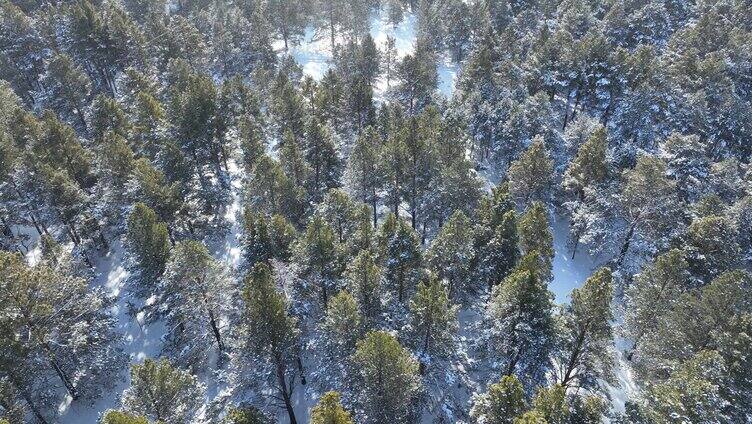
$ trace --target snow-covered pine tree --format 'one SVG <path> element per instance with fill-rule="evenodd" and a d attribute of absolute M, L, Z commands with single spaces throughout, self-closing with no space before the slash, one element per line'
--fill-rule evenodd
<path fill-rule="evenodd" d="M 206 363 L 213 348 L 219 355 L 218 363 L 221 363 L 226 352 L 228 333 L 226 326 L 233 312 L 233 304 L 237 297 L 237 291 L 223 264 L 213 258 L 204 244 L 191 240 L 178 242 L 172 250 L 157 292 L 161 304 L 160 308 L 168 323 L 167 344 L 165 348 L 180 363 L 195 366 Z"/>
<path fill-rule="evenodd" d="M 147 359 L 142 363 L 132 365 L 130 370 L 131 382 L 130 387 L 123 392 L 122 399 L 123 408 L 128 413 L 145 416 L 151 420 L 168 424 L 176 424 L 189 422 L 201 405 L 205 390 L 205 386 L 193 375 L 188 372 L 173 366 L 169 360 L 165 359 L 156 360 Z"/>
<path fill-rule="evenodd" d="M 361 383 L 360 388 L 359 411 L 360 419 L 366 423 L 378 423 L 393 422 L 410 423 L 417 422 L 419 414 L 419 408 L 416 403 L 421 390 L 421 384 L 418 372 L 418 365 L 407 350 L 401 346 L 395 337 L 388 333 L 379 331 L 372 331 L 366 335 L 364 339 L 358 342 L 355 358 L 357 368 L 353 370 Z"/>
<path fill-rule="evenodd" d="M 257 263 L 246 278 L 243 293 L 245 304 L 242 332 L 242 345 L 254 354 L 250 358 L 255 369 L 261 364 L 268 369 L 268 383 L 281 397 L 282 406 L 286 409 L 291 424 L 297 424 L 292 399 L 297 374 L 296 365 L 299 333 L 297 319 L 289 314 L 286 298 L 276 289 L 269 266 L 262 263 Z"/>
<path fill-rule="evenodd" d="M 352 418 L 350 413 L 343 408 L 340 402 L 340 395 L 338 392 L 330 391 L 322 395 L 317 405 L 312 408 L 310 424 L 354 424 L 355 422 Z"/>

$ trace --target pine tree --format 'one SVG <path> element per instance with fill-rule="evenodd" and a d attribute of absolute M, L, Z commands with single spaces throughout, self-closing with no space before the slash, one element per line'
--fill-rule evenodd
<path fill-rule="evenodd" d="M 571 302 L 564 311 L 562 326 L 562 334 L 563 340 L 557 352 L 557 359 L 559 371 L 559 384 L 565 388 L 576 387 L 594 391 L 599 389 L 602 381 L 608 382 L 614 379 L 612 369 L 614 361 L 611 350 L 613 342 L 611 304 L 613 291 L 611 271 L 607 268 L 600 268 L 591 275 L 581 287 L 573 290 L 571 296 Z"/>
<path fill-rule="evenodd" d="M 139 202 L 133 208 L 127 220 L 127 243 L 141 277 L 138 285 L 139 291 L 145 290 L 144 294 L 152 292 L 163 272 L 169 257 L 170 249 L 169 233 L 165 224 L 159 221 L 155 212 L 144 204 Z"/>
<path fill-rule="evenodd" d="M 482 199 L 478 208 L 478 223 L 475 228 L 474 241 L 475 256 L 473 262 L 473 271 L 479 280 L 490 289 L 505 277 L 516 264 L 519 257 L 517 228 L 513 202 L 512 202 L 507 184 L 501 184 L 493 189 L 491 195 Z"/>
<path fill-rule="evenodd" d="M 545 283 L 538 274 L 526 269 L 520 269 L 509 275 L 502 283 L 495 287 L 488 305 L 486 315 L 489 333 L 486 340 L 488 352 L 498 360 L 503 375 L 518 375 L 527 385 L 533 385 L 541 379 L 549 364 L 549 356 L 552 351 L 555 333 L 554 321 L 552 314 L 552 296 Z"/>
<path fill-rule="evenodd" d="M 550 387 L 543 387 L 538 390 L 532 402 L 533 410 L 537 412 L 544 418 L 544 422 L 551 424 L 566 424 L 570 422 L 569 419 L 571 413 L 567 397 L 566 390 L 562 385 L 555 385 Z"/>
<path fill-rule="evenodd" d="M 170 254 L 158 292 L 165 307 L 165 314 L 171 331 L 167 334 L 168 344 L 167 348 L 175 353 L 175 358 L 180 362 L 192 365 L 205 361 L 214 343 L 220 356 L 220 364 L 227 345 L 227 333 L 223 334 L 222 322 L 229 313 L 236 295 L 231 280 L 223 266 L 213 258 L 204 244 L 190 240 L 177 243 Z"/>
<path fill-rule="evenodd" d="M 442 227 L 432 242 L 428 250 L 426 259 L 432 270 L 437 273 L 438 277 L 447 281 L 448 293 L 452 299 L 458 299 L 472 291 L 474 283 L 471 278 L 471 266 L 475 254 L 472 239 L 473 229 L 469 219 L 462 211 L 456 211 Z"/>
<path fill-rule="evenodd" d="M 150 422 L 143 416 L 135 415 L 124 412 L 114 410 L 110 410 L 105 413 L 100 421 L 100 424 L 147 424 Z"/>
<path fill-rule="evenodd" d="M 354 421 L 349 413 L 340 405 L 340 395 L 338 392 L 330 391 L 331 392 L 324 393 L 318 403 L 311 411 L 311 424 L 354 424 Z"/>
<path fill-rule="evenodd" d="M 738 239 L 738 234 L 727 218 L 720 216 L 713 215 L 696 219 L 688 226 L 686 245 L 684 249 L 692 273 L 702 281 L 708 281 L 726 271 L 733 269 L 740 261 Z"/>
<path fill-rule="evenodd" d="M 433 52 L 429 47 L 420 43 L 416 46 L 414 54 L 405 55 L 395 69 L 395 78 L 398 82 L 395 92 L 396 97 L 400 102 L 408 115 L 416 115 L 429 105 L 437 85 L 438 77 L 436 69 L 436 58 Z"/>
<path fill-rule="evenodd" d="M 425 356 L 444 355 L 452 350 L 453 340 L 458 329 L 457 314 L 458 307 L 450 303 L 447 290 L 441 282 L 434 276 L 429 275 L 427 280 L 418 284 L 417 290 L 410 303 L 410 310 L 411 314 L 410 327 L 413 334 L 414 343 L 418 350 Z"/>
<path fill-rule="evenodd" d="M 130 371 L 131 381 L 130 387 L 123 392 L 122 403 L 126 411 L 137 415 L 141 415 L 153 420 L 173 424 L 181 423 L 191 420 L 194 414 L 199 408 L 202 403 L 205 389 L 195 376 L 186 371 L 176 368 L 166 359 L 157 360 L 147 359 L 142 364 L 133 364 Z"/>
<path fill-rule="evenodd" d="M 575 156 L 570 162 L 564 174 L 562 181 L 562 187 L 569 196 L 569 201 L 565 205 L 570 214 L 570 220 L 575 221 L 583 215 L 589 203 L 596 202 L 592 197 L 602 195 L 603 185 L 607 185 L 610 172 L 609 165 L 607 161 L 607 136 L 605 128 L 598 126 L 581 146 L 580 145 Z M 574 222 L 570 234 L 572 247 L 574 257 L 581 239 L 586 232 L 582 229 L 587 223 Z"/>
<path fill-rule="evenodd" d="M 517 420 L 524 412 L 527 408 L 527 404 L 523 386 L 515 376 L 503 376 L 499 382 L 489 385 L 487 392 L 475 397 L 473 406 L 471 410 L 470 414 L 479 424 L 511 424 Z"/>
<path fill-rule="evenodd" d="M 231 408 L 222 424 L 271 424 L 273 421 L 256 408 L 252 406 L 248 407 Z"/>
<path fill-rule="evenodd" d="M 382 254 L 386 287 L 396 295 L 398 302 L 403 302 L 411 293 L 422 273 L 421 267 L 422 257 L 417 234 L 405 221 L 391 217 L 395 222 L 393 227 L 389 226 L 390 216 L 382 225 L 380 236 L 384 243 Z"/>
<path fill-rule="evenodd" d="M 678 205 L 676 193 L 676 183 L 667 177 L 665 163 L 654 156 L 642 155 L 637 158 L 637 162 L 634 168 L 626 173 L 625 180 L 620 199 L 622 214 L 628 225 L 616 261 L 617 267 L 621 265 L 626 257 L 635 234 L 644 235 L 658 240 L 678 222 Z"/>
<path fill-rule="evenodd" d="M 418 373 L 418 364 L 393 336 L 387 333 L 378 331 L 372 331 L 362 340 L 358 342 L 355 357 L 358 375 L 362 382 L 360 403 L 363 409 L 363 422 L 370 423 L 401 422 L 407 423 L 416 422 L 418 413 L 415 403 L 421 390 L 421 385 Z"/>
<path fill-rule="evenodd" d="M 512 420 L 513 424 L 548 424 L 543 414 L 535 410 L 532 410 L 525 413 L 519 417 Z"/>
<path fill-rule="evenodd" d="M 345 358 L 353 353 L 362 328 L 362 318 L 358 310 L 358 306 L 352 295 L 344 290 L 332 297 L 327 307 L 322 327 L 327 336 L 327 343 L 333 357 L 340 358 Z"/>
<path fill-rule="evenodd" d="M 551 281 L 552 277 L 552 266 L 554 255 L 553 242 L 553 238 L 549 222 L 548 213 L 544 205 L 540 202 L 535 201 L 528 208 L 528 209 L 520 218 L 518 222 L 518 231 L 521 255 L 535 254 L 539 259 L 539 272 L 545 281 Z"/>
<path fill-rule="evenodd" d="M 8 252 L 0 252 L 0 272 L 4 277 L 0 282 L 0 316 L 5 317 L 0 323 L 0 345 L 5 347 L 0 352 L 12 356 L 0 358 L 0 376 L 10 380 L 37 416 L 45 402 L 57 403 L 64 391 L 73 399 L 95 399 L 104 391 L 111 389 L 117 372 L 124 363 L 120 337 L 115 331 L 116 320 L 110 313 L 111 302 L 101 289 L 90 289 L 87 281 L 73 274 L 70 257 L 56 257 L 29 268 L 21 256 Z"/>
<path fill-rule="evenodd" d="M 130 131 L 130 125 L 127 115 L 118 102 L 113 98 L 100 94 L 93 101 L 91 107 L 90 129 L 91 135 L 95 140 L 102 138 L 106 133 L 111 132 L 121 137 L 127 137 Z"/>
<path fill-rule="evenodd" d="M 323 200 L 318 206 L 318 211 L 334 231 L 339 244 L 350 242 L 350 237 L 356 233 L 357 215 L 359 211 L 357 203 L 344 191 L 340 189 L 330 189 L 326 194 Z"/>
<path fill-rule="evenodd" d="M 244 210 L 243 237 L 243 247 L 247 263 L 250 268 L 261 262 L 267 263 L 271 258 L 275 257 L 275 250 L 266 219 L 263 214 L 254 214 L 249 207 Z"/>
<path fill-rule="evenodd" d="M 253 207 L 267 215 L 281 214 L 294 225 L 302 225 L 301 220 L 305 211 L 305 190 L 301 187 L 296 187 L 284 172 L 279 162 L 264 154 L 257 160 L 250 177 L 246 184 L 245 191 L 249 207 Z"/>
<path fill-rule="evenodd" d="M 542 136 L 536 136 L 528 148 L 509 167 L 507 174 L 510 191 L 519 204 L 525 205 L 532 200 L 539 200 L 543 202 L 549 201 L 552 189 L 553 162 L 550 158 L 545 146 Z"/>
<path fill-rule="evenodd" d="M 309 223 L 305 233 L 296 247 L 295 260 L 300 266 L 300 277 L 311 280 L 321 299 L 322 306 L 326 307 L 330 294 L 342 272 L 341 255 L 341 248 L 332 229 L 319 214 L 315 214 Z"/>
<path fill-rule="evenodd" d="M 717 352 L 711 351 L 704 351 L 697 354 L 690 360 L 683 364 L 666 381 L 661 382 L 650 388 L 646 397 L 645 414 L 652 422 L 665 423 L 674 421 L 695 422 L 717 422 L 723 417 L 722 408 L 723 400 L 719 392 L 723 384 L 723 377 L 726 371 L 724 364 Z"/>
<path fill-rule="evenodd" d="M 689 266 L 682 251 L 674 249 L 656 257 L 651 264 L 646 265 L 641 273 L 636 275 L 633 284 L 627 288 L 625 295 L 627 304 L 625 317 L 626 329 L 635 346 L 639 346 L 644 336 L 654 332 L 659 323 L 659 318 L 665 311 L 670 310 L 679 299 L 681 293 L 689 289 L 691 278 L 689 271 Z"/>
<path fill-rule="evenodd" d="M 248 348 L 266 359 L 274 370 L 274 381 L 273 386 L 282 398 L 292 424 L 297 424 L 292 403 L 292 397 L 295 379 L 295 373 L 292 368 L 294 363 L 298 340 L 297 320 L 287 313 L 287 302 L 284 296 L 276 291 L 270 269 L 266 264 L 258 263 L 246 278 L 243 296 L 245 303 L 245 310 L 243 318 L 243 332 Z"/>
<path fill-rule="evenodd" d="M 47 97 L 48 101 L 47 106 L 62 112 L 67 122 L 86 132 L 87 126 L 85 119 L 85 108 L 91 88 L 91 82 L 89 78 L 73 61 L 70 57 L 64 54 L 60 54 L 53 57 L 48 66 L 47 72 L 43 79 L 43 85 L 48 91 Z"/>
<path fill-rule="evenodd" d="M 365 250 L 359 253 L 349 265 L 345 274 L 348 288 L 353 295 L 364 318 L 366 326 L 373 326 L 378 321 L 381 310 L 381 294 L 382 272 L 381 268 L 377 265 L 376 260 L 372 252 Z"/>
<path fill-rule="evenodd" d="M 374 128 L 368 126 L 360 135 L 353 146 L 349 156 L 345 173 L 345 178 L 347 182 L 347 186 L 352 192 L 353 196 L 359 199 L 364 203 L 370 205 L 372 209 L 373 221 L 373 225 L 376 226 L 378 218 L 378 210 L 379 192 L 383 182 L 379 167 L 379 151 L 381 144 L 380 137 Z"/>
<path fill-rule="evenodd" d="M 132 174 L 132 178 L 129 187 L 130 195 L 134 200 L 142 202 L 157 213 L 159 219 L 168 225 L 168 230 L 174 231 L 175 223 L 178 218 L 178 213 L 184 205 L 181 199 L 180 186 L 176 183 L 170 184 L 163 173 L 153 167 L 151 163 L 145 158 L 136 160 Z"/>

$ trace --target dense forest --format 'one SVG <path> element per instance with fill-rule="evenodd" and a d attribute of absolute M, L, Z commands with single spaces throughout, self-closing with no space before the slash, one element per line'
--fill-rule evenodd
<path fill-rule="evenodd" d="M 410 423 L 573 424 L 752 423 L 752 2 L 739 0 L 0 0 L 0 423 L 164 424 L 213 423 L 406 424 Z M 579 270 L 583 278 L 562 275 L 556 260 Z M 562 295 L 554 294 L 553 284 L 568 284 Z"/>

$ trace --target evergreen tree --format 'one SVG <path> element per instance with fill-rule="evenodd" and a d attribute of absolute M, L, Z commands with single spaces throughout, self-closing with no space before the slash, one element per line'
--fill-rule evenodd
<path fill-rule="evenodd" d="M 359 377 L 362 382 L 361 388 L 362 394 L 360 402 L 363 412 L 363 421 L 369 423 L 400 422 L 417 422 L 418 411 L 415 403 L 421 390 L 421 384 L 418 374 L 418 364 L 393 336 L 387 333 L 378 331 L 372 331 L 362 340 L 358 342 L 355 357 Z"/>
<path fill-rule="evenodd" d="M 472 228 L 469 218 L 461 211 L 456 211 L 442 227 L 432 242 L 427 252 L 427 261 L 433 271 L 437 273 L 438 277 L 447 281 L 448 293 L 452 299 L 460 298 L 474 289 L 474 283 L 471 278 L 471 265 L 475 254 L 472 239 Z"/>
<path fill-rule="evenodd" d="M 450 303 L 447 290 L 441 282 L 434 276 L 429 275 L 427 280 L 418 284 L 417 290 L 410 303 L 411 319 L 410 325 L 416 347 L 426 356 L 441 355 L 451 351 L 454 337 L 458 329 L 457 314 L 458 307 Z"/>
<path fill-rule="evenodd" d="M 693 274 L 702 281 L 708 281 L 726 271 L 733 269 L 740 261 L 739 255 L 738 234 L 726 217 L 712 215 L 694 220 L 687 229 L 687 239 L 685 249 L 687 259 Z"/>
<path fill-rule="evenodd" d="M 474 243 L 475 256 L 473 262 L 473 271 L 480 281 L 490 289 L 507 275 L 516 264 L 519 257 L 517 228 L 513 202 L 512 202 L 507 184 L 501 184 L 493 189 L 491 195 L 482 199 L 478 208 L 478 223 L 475 228 Z"/>
<path fill-rule="evenodd" d="M 395 69 L 395 78 L 399 84 L 394 88 L 396 97 L 400 102 L 408 115 L 416 115 L 431 103 L 434 92 L 437 86 L 438 76 L 436 70 L 436 58 L 433 52 L 429 47 L 419 43 L 415 49 L 415 53 L 404 56 Z"/>
<path fill-rule="evenodd" d="M 533 385 L 541 380 L 549 364 L 549 356 L 552 351 L 555 333 L 555 328 L 552 313 L 552 295 L 538 273 L 525 269 L 519 269 L 508 276 L 502 283 L 495 287 L 487 308 L 488 332 L 484 340 L 487 344 L 488 353 L 498 359 L 503 375 L 518 375 L 525 384 Z"/>
<path fill-rule="evenodd" d="M 28 266 L 20 255 L 2 251 L 0 255 L 0 273 L 4 276 L 0 283 L 0 317 L 1 339 L 0 378 L 9 380 L 37 416 L 41 416 L 42 404 L 58 402 L 63 391 L 73 399 L 95 399 L 104 391 L 111 389 L 118 371 L 124 363 L 120 337 L 115 331 L 116 320 L 109 312 L 110 300 L 101 289 L 90 289 L 87 281 L 75 275 L 68 253 L 46 259 L 33 267 Z"/>
<path fill-rule="evenodd" d="M 227 334 L 223 334 L 223 320 L 231 312 L 232 303 L 236 296 L 232 283 L 223 266 L 213 258 L 204 244 L 190 240 L 177 243 L 171 253 L 164 272 L 163 279 L 158 292 L 166 310 L 165 314 L 171 331 L 167 334 L 168 344 L 167 348 L 174 352 L 178 361 L 191 365 L 205 361 L 211 348 L 215 343 L 220 356 L 220 364 L 227 345 Z"/>
<path fill-rule="evenodd" d="M 129 249 L 140 273 L 139 291 L 146 290 L 145 294 L 152 291 L 164 271 L 170 252 L 169 234 L 166 225 L 158 220 L 156 213 L 143 203 L 136 203 L 128 218 L 126 236 Z"/>
<path fill-rule="evenodd" d="M 190 420 L 201 405 L 205 389 L 196 377 L 185 371 L 174 367 L 167 359 L 156 360 L 146 359 L 142 364 L 132 364 L 130 373 L 131 381 L 130 387 L 123 392 L 122 401 L 125 410 L 130 413 L 143 416 L 153 420 L 170 424 L 182 423 Z"/>
<path fill-rule="evenodd" d="M 223 424 L 271 424 L 273 421 L 256 408 L 251 406 L 251 407 L 232 408 L 224 420 Z"/>
<path fill-rule="evenodd" d="M 523 386 L 515 376 L 504 376 L 499 382 L 489 385 L 487 392 L 477 396 L 474 400 L 474 404 L 471 410 L 471 415 L 478 423 L 485 424 L 510 424 L 517 422 L 517 418 L 521 416 L 527 408 L 527 404 Z"/>
<path fill-rule="evenodd" d="M 582 145 L 580 145 L 575 156 L 569 163 L 562 179 L 562 187 L 570 199 L 564 204 L 570 215 L 570 220 L 573 221 L 570 233 L 570 241 L 574 257 L 581 240 L 588 233 L 587 228 L 593 226 L 593 222 L 602 218 L 595 214 L 588 213 L 589 206 L 603 198 L 604 185 L 608 184 L 608 180 L 610 172 L 609 165 L 607 161 L 607 135 L 604 127 L 597 127 Z"/>
<path fill-rule="evenodd" d="M 382 261 L 384 268 L 385 282 L 387 286 L 396 296 L 398 302 L 403 302 L 410 294 L 417 283 L 422 273 L 421 267 L 422 257 L 418 237 L 414 230 L 403 220 L 391 216 L 382 224 L 380 237 L 383 241 Z M 388 222 L 393 219 L 393 223 Z"/>
<path fill-rule="evenodd" d="M 245 342 L 250 350 L 261 356 L 273 369 L 273 386 L 280 395 L 289 416 L 289 420 L 293 424 L 297 423 L 292 402 L 292 397 L 295 379 L 295 374 L 292 369 L 297 349 L 298 337 L 297 320 L 288 314 L 286 300 L 282 294 L 278 293 L 273 282 L 270 268 L 266 264 L 260 263 L 255 265 L 250 274 L 246 277 L 243 297 L 245 304 L 244 323 L 243 327 Z"/>
<path fill-rule="evenodd" d="M 626 257 L 635 233 L 658 239 L 671 229 L 678 220 L 678 205 L 676 193 L 676 183 L 666 176 L 666 164 L 654 156 L 642 155 L 637 158 L 637 163 L 634 168 L 626 173 L 625 180 L 620 199 L 622 215 L 628 225 L 615 264 L 620 267 Z"/>
<path fill-rule="evenodd" d="M 682 251 L 673 249 L 656 257 L 651 264 L 646 265 L 641 273 L 635 276 L 633 284 L 627 288 L 625 295 L 627 304 L 625 319 L 627 332 L 636 346 L 640 345 L 642 339 L 646 335 L 654 332 L 664 311 L 670 310 L 679 299 L 680 295 L 691 287 L 691 277 L 689 271 L 689 266 Z"/>
<path fill-rule="evenodd" d="M 315 214 L 309 223 L 305 233 L 301 237 L 296 248 L 295 260 L 300 266 L 300 276 L 311 281 L 320 297 L 323 308 L 327 305 L 329 296 L 342 272 L 341 255 L 341 248 L 332 229 L 319 214 Z"/>
<path fill-rule="evenodd" d="M 88 76 L 77 66 L 70 57 L 64 54 L 59 54 L 52 58 L 48 66 L 47 72 L 43 78 L 43 85 L 48 92 L 46 96 L 48 107 L 61 111 L 67 122 L 86 132 L 87 126 L 84 114 L 91 88 L 91 82 Z"/>
<path fill-rule="evenodd" d="M 568 424 L 571 413 L 567 397 L 566 390 L 562 385 L 555 385 L 550 387 L 543 387 L 538 390 L 532 402 L 533 410 L 541 415 L 546 423 L 553 424 Z"/>
<path fill-rule="evenodd" d="M 533 140 L 528 149 L 523 152 L 518 159 L 512 162 L 507 173 L 510 191 L 514 197 L 520 204 L 524 205 L 533 200 L 538 200 L 545 202 L 550 200 L 552 187 L 553 163 L 546 150 L 542 136 L 537 136 Z"/>
<path fill-rule="evenodd" d="M 340 358 L 344 358 L 350 355 L 354 352 L 355 346 L 361 332 L 362 318 L 358 310 L 358 306 L 352 295 L 348 292 L 343 290 L 332 298 L 327 307 L 322 327 L 327 336 L 327 343 L 333 357 Z"/>
<path fill-rule="evenodd" d="M 349 413 L 340 405 L 340 393 L 331 391 L 322 395 L 318 403 L 311 411 L 311 424 L 355 424 Z"/>
<path fill-rule="evenodd" d="M 360 135 L 353 146 L 349 156 L 345 173 L 348 188 L 352 191 L 353 196 L 357 198 L 362 202 L 371 206 L 373 218 L 373 225 L 376 226 L 378 217 L 378 210 L 379 192 L 383 182 L 378 164 L 379 164 L 379 151 L 381 144 L 380 137 L 374 128 L 368 127 Z"/>
<path fill-rule="evenodd" d="M 716 422 L 723 417 L 722 408 L 723 399 L 719 392 L 725 372 L 724 363 L 716 351 L 704 351 L 697 354 L 690 360 L 683 364 L 674 372 L 670 378 L 651 387 L 646 398 L 645 415 L 653 422 L 665 423 L 678 421 L 693 422 Z"/>
<path fill-rule="evenodd" d="M 358 305 L 358 307 L 368 326 L 373 326 L 378 319 L 381 311 L 381 294 L 382 272 L 381 268 L 377 265 L 376 260 L 372 252 L 365 250 L 360 252 L 348 266 L 345 274 L 348 288 L 352 293 Z"/>
<path fill-rule="evenodd" d="M 539 259 L 539 272 L 545 281 L 551 281 L 552 277 L 552 266 L 554 257 L 553 238 L 548 217 L 548 213 L 544 205 L 540 202 L 535 201 L 531 204 L 528 209 L 520 218 L 518 222 L 518 231 L 521 255 L 535 254 Z"/>
<path fill-rule="evenodd" d="M 148 424 L 148 420 L 144 417 L 123 412 L 114 410 L 108 410 L 104 415 L 100 421 L 100 424 Z"/>
<path fill-rule="evenodd" d="M 243 215 L 244 219 L 243 226 L 243 243 L 244 251 L 247 263 L 250 268 L 261 262 L 267 263 L 276 254 L 266 219 L 263 214 L 254 214 L 250 208 L 246 208 Z"/>
<path fill-rule="evenodd" d="M 613 341 L 611 323 L 613 316 L 611 309 L 612 294 L 613 292 L 611 272 L 608 268 L 600 268 L 591 275 L 580 288 L 574 289 L 571 294 L 571 302 L 565 309 L 562 322 L 562 334 L 563 340 L 557 353 L 557 359 L 559 371 L 559 384 L 565 388 L 576 387 L 596 391 L 602 383 L 614 380 L 612 370 L 614 359 L 611 352 Z"/>

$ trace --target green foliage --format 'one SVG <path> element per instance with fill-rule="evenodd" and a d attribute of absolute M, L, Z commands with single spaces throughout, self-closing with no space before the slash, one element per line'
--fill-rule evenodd
<path fill-rule="evenodd" d="M 203 386 L 196 377 L 185 371 L 173 367 L 167 359 L 158 360 L 146 359 L 143 363 L 131 365 L 131 386 L 124 392 L 122 401 L 124 407 L 127 412 L 143 416 L 155 421 L 162 421 L 167 424 L 180 423 L 190 420 L 203 401 Z"/>
<path fill-rule="evenodd" d="M 343 290 L 333 297 L 331 299 L 328 304 L 322 327 L 327 335 L 327 342 L 332 350 L 333 355 L 339 357 L 345 357 L 350 355 L 354 351 L 356 343 L 361 333 L 362 323 L 362 318 L 355 300 L 349 292 Z"/>
<path fill-rule="evenodd" d="M 522 255 L 533 254 L 537 255 L 539 263 L 539 273 L 545 281 L 551 281 L 553 277 L 552 272 L 552 267 L 554 255 L 553 242 L 553 237 L 546 208 L 541 202 L 533 202 L 519 220 L 517 226 L 520 248 Z"/>
<path fill-rule="evenodd" d="M 560 373 L 559 383 L 565 388 L 574 387 L 596 390 L 600 388 L 602 381 L 608 382 L 614 380 L 612 369 L 615 360 L 612 355 L 613 343 L 613 334 L 611 326 L 613 319 L 611 308 L 613 289 L 611 270 L 607 268 L 600 268 L 593 273 L 580 288 L 572 289 L 571 302 L 565 309 L 562 319 L 562 340 L 558 353 Z"/>
<path fill-rule="evenodd" d="M 410 302 L 411 326 L 416 347 L 425 355 L 437 355 L 446 354 L 452 350 L 453 339 L 458 329 L 457 314 L 458 307 L 450 302 L 447 290 L 439 279 L 429 274 L 426 280 L 418 284 L 417 291 Z"/>
<path fill-rule="evenodd" d="M 350 413 L 343 408 L 340 403 L 340 393 L 331 391 L 322 395 L 322 396 L 318 403 L 311 411 L 311 424 L 354 424 L 354 421 L 351 417 Z"/>
<path fill-rule="evenodd" d="M 417 417 L 417 411 L 414 404 L 421 389 L 420 379 L 418 375 L 418 364 L 393 336 L 387 333 L 379 331 L 372 331 L 366 335 L 364 339 L 358 342 L 354 359 L 357 366 L 358 377 L 362 380 L 362 392 L 361 403 L 368 423 L 401 422 L 414 422 Z"/>
<path fill-rule="evenodd" d="M 489 302 L 486 318 L 490 327 L 490 336 L 487 347 L 490 354 L 497 358 L 504 374 L 524 376 L 523 382 L 531 384 L 542 379 L 552 350 L 555 333 L 554 320 L 552 314 L 553 296 L 546 285 L 536 273 L 521 268 L 509 275 L 502 283 L 495 287 Z"/>
<path fill-rule="evenodd" d="M 224 421 L 223 424 L 271 424 L 273 421 L 256 408 L 251 406 L 252 407 L 245 407 L 231 408 Z"/>
<path fill-rule="evenodd" d="M 432 270 L 437 273 L 438 277 L 447 281 L 449 295 L 454 299 L 467 295 L 470 290 L 474 288 L 471 278 L 471 267 L 474 255 L 472 235 L 473 229 L 469 219 L 462 211 L 456 211 L 442 227 L 436 237 L 431 243 L 426 255 L 426 259 Z"/>
<path fill-rule="evenodd" d="M 145 281 L 146 286 L 154 284 L 164 271 L 169 255 L 170 250 L 169 233 L 166 225 L 158 220 L 157 214 L 143 203 L 136 203 L 127 220 L 127 234 L 128 246 L 133 253 Z"/>
<path fill-rule="evenodd" d="M 566 389 L 559 384 L 554 386 L 540 388 L 533 399 L 532 404 L 533 410 L 541 414 L 544 418 L 546 423 L 551 424 L 568 424 L 571 412 L 566 394 Z"/>
<path fill-rule="evenodd" d="M 404 221 L 390 215 L 384 222 L 380 230 L 379 238 L 382 244 L 382 253 L 386 286 L 395 295 L 398 302 L 404 302 L 412 291 L 421 276 L 422 253 L 418 236 L 414 230 Z"/>
<path fill-rule="evenodd" d="M 539 200 L 545 202 L 550 199 L 552 187 L 553 163 L 548 154 L 541 136 L 536 136 L 526 151 L 515 161 L 511 164 L 507 173 L 510 191 L 517 201 L 524 205 L 533 200 Z"/>
<path fill-rule="evenodd" d="M 113 410 L 108 410 L 104 415 L 99 424 L 150 424 L 146 417 L 131 414 L 129 413 Z"/>
<path fill-rule="evenodd" d="M 523 387 L 519 380 L 514 376 L 504 376 L 499 382 L 490 385 L 487 392 L 477 397 L 471 411 L 471 416 L 475 418 L 478 422 L 489 424 L 509 424 L 516 423 L 520 420 L 522 415 L 527 408 L 527 404 Z"/>
<path fill-rule="evenodd" d="M 381 309 L 381 293 L 382 271 L 376 262 L 374 255 L 369 251 L 365 250 L 360 252 L 353 261 L 349 265 L 345 274 L 348 288 L 352 293 L 365 320 L 367 325 L 371 326 L 378 320 Z"/>

